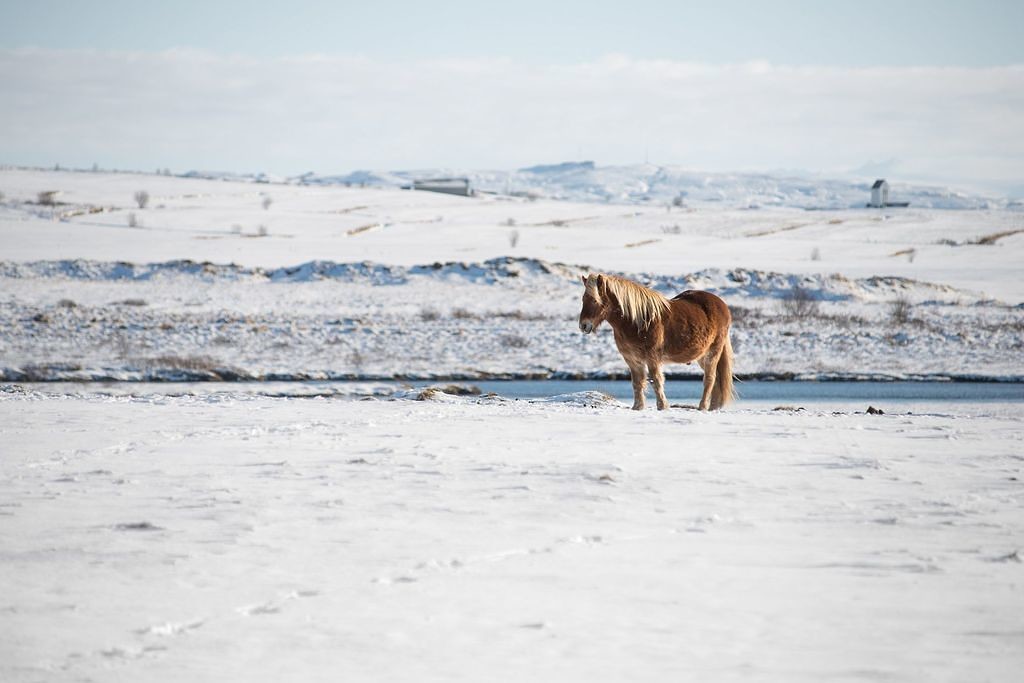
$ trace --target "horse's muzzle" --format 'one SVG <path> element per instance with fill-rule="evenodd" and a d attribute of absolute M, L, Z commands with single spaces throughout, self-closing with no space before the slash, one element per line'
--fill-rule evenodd
<path fill-rule="evenodd" d="M 590 334 L 594 329 L 594 324 L 590 321 L 583 321 L 579 324 L 581 331 L 585 334 Z"/>

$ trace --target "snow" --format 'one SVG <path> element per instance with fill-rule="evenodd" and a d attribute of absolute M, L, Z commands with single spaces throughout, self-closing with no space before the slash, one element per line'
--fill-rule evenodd
<path fill-rule="evenodd" d="M 292 185 L 129 174 L 50 172 L 11 169 L 0 172 L 6 199 L 0 210 L 0 317 L 0 377 L 16 382 L 32 379 L 342 378 L 542 376 L 612 376 L 624 371 L 609 334 L 583 339 L 572 323 L 579 310 L 578 274 L 594 269 L 624 274 L 671 294 L 687 288 L 705 288 L 723 295 L 736 312 L 737 371 L 749 376 L 1017 379 L 1024 376 L 1018 357 L 1024 345 L 1021 212 L 1006 210 L 951 211 L 934 209 L 805 211 L 788 207 L 760 210 L 570 203 L 492 195 L 472 198 L 391 189 Z M 801 320 L 785 314 L 783 301 L 798 285 L 822 302 L 817 316 Z M 893 324 L 890 308 L 899 297 L 911 303 L 910 320 Z M 33 204 L 40 192 L 60 188 L 59 206 Z M 132 207 L 132 195 L 142 187 L 151 195 L 148 209 Z M 128 228 L 129 211 L 144 227 Z M 597 172 L 571 167 L 560 172 Z"/>
<path fill-rule="evenodd" d="M 803 195 L 854 206 L 846 189 L 737 175 L 707 183 L 722 201 L 690 192 L 684 208 L 669 205 L 682 180 L 652 181 L 667 170 L 568 165 L 514 173 L 549 179 L 539 189 L 588 202 L 501 195 L 449 196 L 382 186 L 345 187 L 343 179 L 304 178 L 306 184 L 135 174 L 0 170 L 0 459 L 0 681 L 351 680 L 1014 680 L 1021 667 L 1022 402 L 883 401 L 884 414 L 866 414 L 867 402 L 835 400 L 788 406 L 742 399 L 723 413 L 631 411 L 593 385 L 539 400 L 426 391 L 423 384 L 502 377 L 611 378 L 625 370 L 608 332 L 578 334 L 579 273 L 596 270 L 625 274 L 667 293 L 698 286 L 721 293 L 733 309 L 737 371 L 746 377 L 1024 379 L 1023 214 L 1004 203 L 964 200 L 956 210 L 915 203 L 908 209 L 803 209 Z M 797 286 L 809 292 L 820 308 L 803 318 L 786 311 L 786 299 Z M 59 189 L 56 207 L 35 204 L 39 193 Z M 296 379 L 353 379 L 358 384 L 296 383 Z M 906 321 L 892 315 L 897 298 L 910 305 Z M 147 209 L 132 204 L 138 189 L 151 195 Z M 202 385 L 194 379 L 258 380 Z"/>
<path fill-rule="evenodd" d="M 1020 646 L 1021 404 L 953 409 L 944 415 L 742 409 L 715 414 L 682 411 L 634 413 L 621 404 L 583 395 L 536 403 L 476 397 L 440 401 L 288 399 L 246 395 L 110 397 L 7 391 L 0 400 L 4 453 L 0 466 L 2 574 L 0 679 L 9 680 L 310 680 L 732 680 L 1013 680 L 1024 660 Z"/>

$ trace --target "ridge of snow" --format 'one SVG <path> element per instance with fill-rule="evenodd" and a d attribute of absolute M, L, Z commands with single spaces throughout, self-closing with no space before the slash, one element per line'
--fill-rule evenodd
<path fill-rule="evenodd" d="M 279 283 L 292 283 L 325 280 L 381 286 L 405 285 L 413 278 L 445 280 L 457 279 L 476 284 L 491 285 L 501 282 L 546 279 L 554 284 L 575 281 L 579 274 L 590 270 L 587 266 L 558 263 L 532 258 L 500 257 L 477 263 L 452 261 L 406 267 L 368 262 L 340 263 L 329 260 L 310 261 L 293 266 L 274 268 L 248 267 L 232 264 L 199 263 L 188 259 L 142 264 L 75 259 L 25 262 L 0 261 L 0 278 L 26 279 L 35 278 L 61 278 L 90 281 L 145 281 L 173 277 L 196 278 L 205 281 L 227 281 L 252 280 Z M 794 274 L 743 268 L 728 269 L 709 268 L 678 275 L 662 275 L 650 273 L 616 273 L 669 295 L 689 289 L 706 289 L 724 296 L 785 298 L 797 287 L 806 290 L 822 301 L 874 300 L 890 298 L 897 294 L 913 294 L 915 299 L 931 301 L 988 303 L 980 294 L 946 285 L 921 281 L 901 276 L 875 276 L 852 279 L 839 274 Z"/>

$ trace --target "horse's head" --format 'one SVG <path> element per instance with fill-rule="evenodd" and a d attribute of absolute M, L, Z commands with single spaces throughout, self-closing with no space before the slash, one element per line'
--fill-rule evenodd
<path fill-rule="evenodd" d="M 596 330 L 599 325 L 608 317 L 610 306 L 606 284 L 603 276 L 599 274 L 580 276 L 585 287 L 582 299 L 582 306 L 579 318 L 579 325 L 582 332 L 588 334 Z"/>

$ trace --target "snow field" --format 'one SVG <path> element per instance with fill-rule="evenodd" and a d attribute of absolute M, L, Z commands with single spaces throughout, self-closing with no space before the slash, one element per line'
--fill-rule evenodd
<path fill-rule="evenodd" d="M 350 264 L 365 261 L 404 266 L 453 261 L 478 262 L 510 255 L 616 271 L 680 276 L 710 268 L 738 268 L 797 274 L 841 274 L 854 278 L 891 275 L 947 285 L 1012 304 L 1024 302 L 1024 288 L 1018 275 L 1024 235 L 1024 214 L 1017 210 L 865 209 L 810 211 L 785 206 L 761 210 L 740 210 L 731 205 L 683 209 L 647 204 L 578 203 L 491 196 L 471 198 L 389 189 L 247 183 L 134 174 L 80 173 L 0 169 L 0 188 L 6 196 L 0 208 L 1 261 L 21 262 L 66 259 L 149 263 L 180 259 L 271 268 L 321 260 Z M 59 207 L 33 205 L 39 191 L 62 190 Z M 149 207 L 139 210 L 131 195 L 142 188 L 151 193 Z M 971 244 L 986 236 L 1010 233 L 991 244 Z M 143 228 L 128 228 L 127 213 L 135 213 Z M 263 196 L 274 199 L 269 209 L 260 208 Z M 89 207 L 103 207 L 103 214 L 82 213 Z M 267 228 L 267 236 L 259 237 L 260 225 Z"/>
<path fill-rule="evenodd" d="M 539 402 L 432 395 L 433 401 L 324 399 L 316 385 L 291 385 L 276 398 L 231 389 L 181 396 L 173 385 L 119 385 L 106 397 L 56 383 L 43 390 L 0 387 L 0 681 L 355 680 L 661 681 L 1014 680 L 1024 661 L 1020 627 L 1021 403 L 885 405 L 886 415 L 864 415 L 864 405 L 791 412 L 744 400 L 721 414 L 634 412 L 596 393 L 580 393 Z M 801 210 L 850 199 L 851 186 L 806 186 L 743 176 L 707 180 L 688 209 L 663 206 L 673 182 L 700 183 L 698 177 L 643 179 L 629 168 L 546 178 L 547 194 L 603 200 L 586 204 L 489 196 L 471 199 L 392 189 L 286 185 L 128 174 L 0 171 L 0 381 L 128 379 L 359 377 L 620 373 L 624 368 L 608 332 L 587 338 L 578 333 L 579 270 L 625 273 L 669 293 L 693 286 L 717 291 L 734 307 L 738 372 L 806 375 L 1021 378 L 1024 226 L 1013 207 L 921 192 L 910 210 Z M 780 301 L 798 285 L 822 300 L 817 314 L 799 320 L 783 313 Z M 893 323 L 890 306 L 899 297 L 911 303 L 910 320 Z M 341 389 L 385 398 L 393 389 L 369 384 Z M 942 205 L 993 207 L 966 212 L 923 207 L 930 197 Z M 34 202 L 48 190 L 62 190 L 52 208 Z M 144 210 L 131 204 L 137 189 L 152 196 Z"/>
<path fill-rule="evenodd" d="M 1020 211 L 919 209 L 811 211 L 782 207 L 754 211 L 725 207 L 680 208 L 649 204 L 575 203 L 489 195 L 469 198 L 385 188 L 273 184 L 131 174 L 54 172 L 3 169 L 0 178 L 5 195 L 0 214 L 0 377 L 12 382 L 33 379 L 186 379 L 189 368 L 210 368 L 223 377 L 424 377 L 623 372 L 609 334 L 585 341 L 576 334 L 580 273 L 591 269 L 626 274 L 672 295 L 689 287 L 719 292 L 736 311 L 737 370 L 741 373 L 812 377 L 843 376 L 1020 378 L 1022 371 L 1024 279 L 1019 277 L 1024 243 Z M 823 300 L 819 315 L 799 321 L 780 316 L 780 301 L 799 285 Z M 912 305 L 909 321 L 894 325 L 888 319 L 892 300 L 903 298 Z M 35 203 L 38 193 L 59 188 L 58 204 L 50 208 Z M 132 192 L 145 188 L 152 195 L 146 209 L 132 206 Z M 130 211 L 144 226 L 130 229 L 125 219 Z"/>
<path fill-rule="evenodd" d="M 659 680 L 683 676 L 712 680 L 961 679 L 1010 680 L 1023 662 L 1019 645 L 1021 504 L 1020 407 L 1006 415 L 868 415 L 737 410 L 720 414 L 633 412 L 595 396 L 535 403 L 446 397 L 440 402 L 275 399 L 237 396 L 105 398 L 9 391 L 0 402 L 3 442 L 0 540 L 5 597 L 0 608 L 4 680 L 148 680 L 213 679 L 420 680 Z"/>

